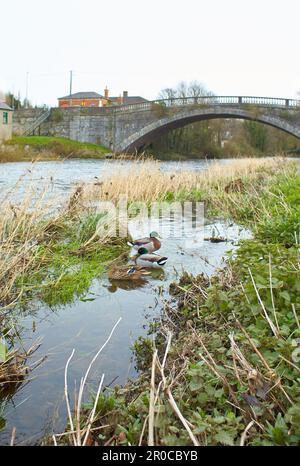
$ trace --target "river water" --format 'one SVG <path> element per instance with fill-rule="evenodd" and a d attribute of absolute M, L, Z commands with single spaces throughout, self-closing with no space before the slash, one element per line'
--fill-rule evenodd
<path fill-rule="evenodd" d="M 36 188 L 38 192 L 42 192 L 46 186 L 49 194 L 56 198 L 62 198 L 69 194 L 72 189 L 79 183 L 83 181 L 86 182 L 96 181 L 99 176 L 104 173 L 113 173 L 120 169 L 129 170 L 133 162 L 129 161 L 124 161 L 84 159 L 73 159 L 65 161 L 48 161 L 35 163 L 25 162 L 20 162 L 4 163 L 0 164 L 0 200 L 9 190 L 18 185 L 17 193 L 21 196 L 29 186 Z M 170 171 L 183 170 L 200 171 L 204 170 L 210 165 L 215 162 L 212 160 L 191 160 L 183 162 L 167 161 L 160 162 L 160 167 L 162 171 Z M 231 163 L 231 159 L 223 159 L 218 161 L 222 164 L 226 165 Z"/>
<path fill-rule="evenodd" d="M 12 428 L 16 428 L 16 444 L 36 444 L 44 434 L 63 432 L 66 421 L 66 411 L 64 397 L 64 370 L 66 361 L 74 348 L 75 353 L 69 368 L 69 393 L 73 394 L 75 386 L 79 387 L 80 380 L 94 355 L 104 342 L 118 319 L 122 319 L 108 344 L 93 367 L 88 379 L 88 387 L 96 387 L 102 374 L 105 374 L 104 385 L 122 384 L 137 375 L 132 355 L 131 347 L 138 336 L 147 334 L 147 323 L 153 318 L 159 316 L 165 300 L 168 299 L 168 286 L 184 270 L 194 274 L 203 272 L 210 276 L 221 265 L 226 251 L 235 248 L 238 239 L 249 237 L 249 233 L 235 225 L 220 221 L 210 224 L 194 226 L 189 239 L 179 237 L 165 238 L 175 218 L 164 218 L 161 225 L 162 247 L 159 252 L 169 258 L 163 272 L 150 274 L 143 283 L 125 282 L 112 282 L 105 276 L 95 280 L 90 288 L 83 297 L 72 304 L 50 308 L 41 303 L 33 303 L 30 309 L 23 312 L 20 318 L 23 344 L 26 348 L 38 340 L 42 343 L 28 362 L 33 363 L 46 355 L 45 361 L 29 374 L 27 382 L 8 400 L 1 415 L 6 421 L 6 426 L 0 433 L 0 444 L 7 444 L 10 440 Z M 0 165 L 0 195 L 11 189 L 25 173 L 31 180 L 40 190 L 49 182 L 52 187 L 53 195 L 65 198 L 78 182 L 90 181 L 101 175 L 104 170 L 113 172 L 116 167 L 120 168 L 120 162 L 88 160 L 72 160 L 64 162 L 40 162 L 33 167 L 31 163 L 9 163 Z M 161 162 L 161 170 L 205 170 L 210 162 L 198 160 L 185 162 Z M 130 225 L 132 236 L 136 238 L 145 233 L 143 225 L 132 221 Z M 202 240 L 203 236 L 208 237 L 212 236 L 213 232 L 228 239 L 227 242 L 214 243 Z M 122 162 L 125 170 L 130 168 L 130 162 Z M 222 161 L 225 170 L 230 160 Z M 157 229 L 155 222 L 148 228 Z M 18 194 L 22 195 L 23 186 Z"/>

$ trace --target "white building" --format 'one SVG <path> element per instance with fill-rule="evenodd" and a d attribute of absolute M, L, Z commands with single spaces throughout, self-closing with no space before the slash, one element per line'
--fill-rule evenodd
<path fill-rule="evenodd" d="M 0 141 L 9 140 L 12 136 L 12 119 L 13 111 L 11 107 L 10 107 L 5 103 L 0 101 Z"/>

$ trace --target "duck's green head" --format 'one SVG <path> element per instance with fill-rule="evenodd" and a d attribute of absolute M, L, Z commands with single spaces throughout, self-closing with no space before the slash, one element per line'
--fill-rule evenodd
<path fill-rule="evenodd" d="M 152 231 L 150 234 L 150 238 L 159 237 L 158 233 L 156 231 Z"/>
<path fill-rule="evenodd" d="M 148 252 L 148 250 L 146 248 L 142 247 L 138 249 L 138 254 L 140 255 L 147 254 Z"/>

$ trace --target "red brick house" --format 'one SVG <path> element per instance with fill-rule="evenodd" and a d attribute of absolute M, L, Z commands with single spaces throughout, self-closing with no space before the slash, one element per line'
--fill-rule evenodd
<path fill-rule="evenodd" d="M 71 107 L 102 107 L 107 105 L 108 101 L 105 97 L 95 92 L 78 92 L 73 94 L 59 98 L 58 99 L 58 103 L 60 108 Z"/>
<path fill-rule="evenodd" d="M 106 86 L 104 92 L 104 96 L 99 94 L 95 92 L 80 92 L 59 98 L 58 99 L 59 107 L 65 108 L 66 107 L 102 107 L 114 105 L 123 105 L 143 103 L 148 101 L 142 97 L 138 96 L 129 96 L 127 91 L 123 91 L 123 95 L 116 97 L 109 97 L 109 91 Z"/>

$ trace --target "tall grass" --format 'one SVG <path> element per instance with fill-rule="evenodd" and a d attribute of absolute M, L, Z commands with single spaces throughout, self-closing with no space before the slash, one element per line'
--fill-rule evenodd
<path fill-rule="evenodd" d="M 191 197 L 191 191 L 200 193 L 209 191 L 212 189 L 223 189 L 229 182 L 239 178 L 246 178 L 250 180 L 256 177 L 260 173 L 264 173 L 276 170 L 285 163 L 283 158 L 269 158 L 259 159 L 247 158 L 238 160 L 225 165 L 217 162 L 207 166 L 207 169 L 202 171 L 184 170 L 175 170 L 172 172 L 166 172 L 162 171 L 159 161 L 149 160 L 146 159 L 135 162 L 131 162 L 130 165 L 114 165 L 114 173 L 104 173 L 96 183 L 85 186 L 84 195 L 86 199 L 90 198 L 113 201 L 118 201 L 120 195 L 126 195 L 129 201 L 145 201 L 170 200 L 172 193 L 176 197 L 181 194 Z"/>
<path fill-rule="evenodd" d="M 35 260 L 36 252 L 40 241 L 42 241 L 47 233 L 54 225 L 58 223 L 61 216 L 61 212 L 57 212 L 54 216 L 49 217 L 49 213 L 53 211 L 53 204 L 45 203 L 46 189 L 37 198 L 35 192 L 29 187 L 19 202 L 12 202 L 19 187 L 18 184 L 7 196 L 1 199 L 0 218 L 0 303 L 3 305 L 11 304 L 12 300 L 18 299 L 14 292 L 14 286 L 17 278 L 25 274 L 31 268 L 40 266 Z"/>

